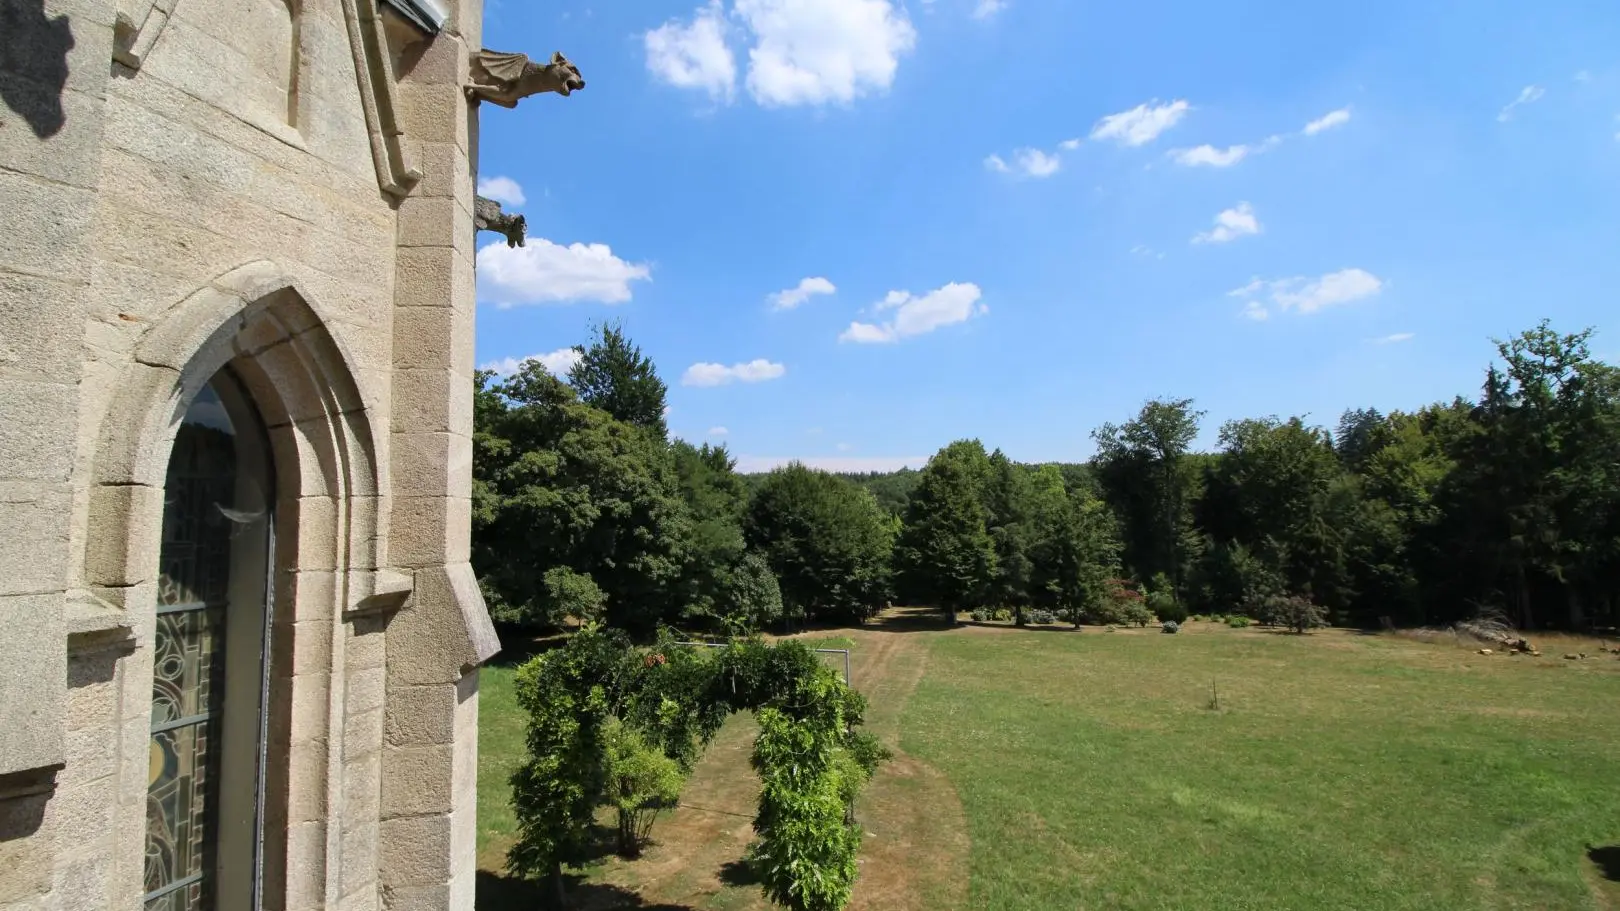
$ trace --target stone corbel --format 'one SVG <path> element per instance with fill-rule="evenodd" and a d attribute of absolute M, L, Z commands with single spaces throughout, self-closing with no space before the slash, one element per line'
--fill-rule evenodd
<path fill-rule="evenodd" d="M 345 621 L 364 617 L 385 617 L 393 615 L 404 607 L 414 590 L 414 579 L 411 575 L 389 570 L 379 570 L 375 574 L 371 593 L 358 599 L 354 604 L 346 609 L 344 615 Z"/>
<path fill-rule="evenodd" d="M 132 69 L 139 69 L 171 17 L 179 0 L 132 0 L 134 9 L 128 10 L 120 8 L 115 16 L 113 55 L 115 61 Z"/>
<path fill-rule="evenodd" d="M 66 609 L 67 649 L 70 654 L 94 651 L 106 648 L 132 648 L 136 641 L 136 635 L 127 611 L 87 591 L 69 592 Z"/>

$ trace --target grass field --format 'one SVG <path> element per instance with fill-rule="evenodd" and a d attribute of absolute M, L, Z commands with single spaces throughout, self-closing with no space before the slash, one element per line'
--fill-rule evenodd
<path fill-rule="evenodd" d="M 872 698 L 871 729 L 898 751 L 864 794 L 859 816 L 868 833 L 853 908 L 1096 909 L 1620 909 L 1620 832 L 1620 660 L 1588 643 L 1554 643 L 1542 658 L 1479 655 L 1452 642 L 1326 631 L 1304 637 L 1194 623 L 1175 637 L 1153 630 L 1073 632 L 977 627 L 937 632 L 903 622 L 840 633 L 854 643 L 854 683 Z M 747 843 L 756 785 L 747 766 L 752 720 L 738 716 L 727 726 L 695 772 L 680 807 L 657 824 L 654 848 L 635 863 L 609 859 L 585 872 L 575 894 L 584 908 L 734 909 L 766 907 L 736 863 Z M 486 670 L 481 694 L 480 910 L 532 908 L 538 892 L 497 874 L 512 828 L 505 780 L 522 747 L 522 722 L 511 701 L 509 668 Z M 1565 649 L 1594 657 L 1564 661 Z"/>

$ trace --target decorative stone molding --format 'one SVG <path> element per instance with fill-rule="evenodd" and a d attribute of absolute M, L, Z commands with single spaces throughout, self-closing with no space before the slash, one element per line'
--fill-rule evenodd
<path fill-rule="evenodd" d="M 180 0 L 133 0 L 134 10 L 127 11 L 120 9 L 116 15 L 114 26 L 113 58 L 117 62 L 132 69 L 139 69 L 173 14 Z"/>
<path fill-rule="evenodd" d="M 395 83 L 383 21 L 375 0 L 343 0 L 342 7 L 351 45 L 374 162 L 381 191 L 395 201 L 406 197 L 423 177 L 423 172 L 414 166 L 408 156 L 400 123 Z"/>

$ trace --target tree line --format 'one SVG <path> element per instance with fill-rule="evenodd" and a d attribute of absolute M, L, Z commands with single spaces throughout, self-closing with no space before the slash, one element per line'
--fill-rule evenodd
<path fill-rule="evenodd" d="M 1190 398 L 1150 400 L 1129 420 L 1095 429 L 1096 455 L 1086 464 L 1021 464 L 971 438 L 946 445 L 920 470 L 840 476 L 795 464 L 761 475 L 740 475 L 727 448 L 669 439 L 664 417 L 665 386 L 651 361 L 613 325 L 597 327 L 565 381 L 531 361 L 510 378 L 477 377 L 474 477 L 474 562 L 497 620 L 539 626 L 585 617 L 644 634 L 664 623 L 742 631 L 798 622 L 860 622 L 890 601 L 936 606 L 954 622 L 959 611 L 1006 609 L 1021 623 L 1027 614 L 1103 624 L 1186 618 L 1189 613 L 1237 613 L 1302 627 L 1320 618 L 1342 625 L 1430 625 L 1495 612 L 1523 628 L 1616 624 L 1620 586 L 1620 371 L 1590 355 L 1591 330 L 1561 335 L 1545 323 L 1498 344 L 1479 395 L 1386 414 L 1370 408 L 1350 409 L 1329 429 L 1300 416 L 1248 418 L 1222 424 L 1215 452 L 1193 452 L 1205 416 Z"/>

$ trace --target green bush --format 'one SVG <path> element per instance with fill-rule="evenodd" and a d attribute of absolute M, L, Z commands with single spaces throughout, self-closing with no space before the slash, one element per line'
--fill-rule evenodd
<path fill-rule="evenodd" d="M 1165 620 L 1161 625 L 1162 632 L 1169 634 L 1175 634 L 1179 632 L 1180 626 L 1176 621 L 1170 620 Z"/>
<path fill-rule="evenodd" d="M 988 622 L 991 618 L 991 612 L 985 608 L 975 608 L 970 615 L 972 620 L 979 623 Z"/>
<path fill-rule="evenodd" d="M 1029 623 L 1038 624 L 1048 624 L 1055 623 L 1057 619 L 1056 615 L 1050 610 L 1036 608 L 1031 610 L 1026 613 L 1026 619 Z"/>
<path fill-rule="evenodd" d="M 994 611 L 991 616 L 994 621 L 1001 622 L 1011 622 L 1013 619 L 1013 614 L 1009 609 L 1003 608 L 999 608 Z"/>
<path fill-rule="evenodd" d="M 1250 618 L 1243 616 L 1233 616 L 1226 619 L 1225 622 L 1228 627 L 1238 629 L 1250 627 L 1253 624 Z"/>
<path fill-rule="evenodd" d="M 609 717 L 602 727 L 604 778 L 606 785 L 606 802 L 617 810 L 619 853 L 626 857 L 637 857 L 648 842 L 652 825 L 660 811 L 674 804 L 679 796 L 684 779 L 679 763 L 659 750 L 649 746 L 640 734 L 615 717 Z"/>
<path fill-rule="evenodd" d="M 1301 634 L 1313 629 L 1328 626 L 1325 609 L 1305 598 L 1295 595 L 1271 595 L 1262 599 L 1256 608 L 1256 614 L 1264 624 L 1284 627 Z"/>

